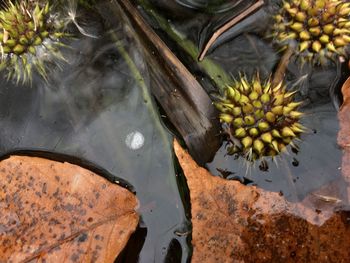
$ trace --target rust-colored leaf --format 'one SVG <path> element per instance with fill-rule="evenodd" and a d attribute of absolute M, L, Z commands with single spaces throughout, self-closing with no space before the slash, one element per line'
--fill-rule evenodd
<path fill-rule="evenodd" d="M 338 116 L 340 124 L 340 130 L 338 136 L 338 143 L 343 149 L 349 148 L 350 144 L 350 91 L 350 76 L 345 82 L 342 87 L 343 101 L 343 103 L 338 114 Z"/>
<path fill-rule="evenodd" d="M 134 210 L 138 203 L 136 197 L 127 190 L 106 180 L 92 172 L 75 165 L 57 162 L 40 158 L 17 156 L 13 156 L 0 162 L 0 262 L 91 262 L 113 262 L 125 245 L 138 224 L 138 216 Z"/>
<path fill-rule="evenodd" d="M 348 202 L 350 202 L 350 186 L 349 188 L 350 182 L 350 76 L 345 82 L 342 87 L 343 103 L 338 114 L 338 117 L 340 125 L 340 130 L 338 134 L 338 142 L 339 146 L 343 148 L 342 167 L 342 173 L 344 180 L 348 186 L 347 197 Z"/>
<path fill-rule="evenodd" d="M 335 212 L 343 202 L 338 199 L 324 195 L 320 192 L 314 193 L 300 203 L 290 203 L 277 193 L 268 192 L 252 186 L 245 186 L 236 181 L 228 181 L 221 178 L 212 176 L 209 172 L 198 166 L 176 141 L 174 145 L 175 151 L 186 177 L 190 192 L 192 221 L 193 227 L 192 235 L 193 253 L 192 262 L 348 262 L 350 255 L 350 212 Z"/>

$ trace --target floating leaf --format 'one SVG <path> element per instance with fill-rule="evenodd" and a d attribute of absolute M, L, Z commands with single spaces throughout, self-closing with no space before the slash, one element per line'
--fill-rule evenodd
<path fill-rule="evenodd" d="M 343 200 L 316 193 L 310 195 L 300 203 L 289 203 L 280 194 L 262 190 L 252 186 L 246 186 L 237 181 L 229 181 L 212 175 L 203 168 L 199 167 L 185 151 L 175 141 L 174 148 L 185 175 L 190 192 L 192 223 L 193 227 L 192 236 L 193 253 L 192 262 L 325 262 L 346 262 L 350 256 L 350 241 L 349 212 L 338 212 Z"/>
<path fill-rule="evenodd" d="M 113 262 L 123 248 L 138 224 L 138 216 L 134 209 L 138 203 L 136 197 L 126 189 L 112 183 L 92 172 L 72 164 L 57 162 L 40 158 L 17 156 L 13 156 L 0 162 L 0 205 L 1 209 L 0 220 L 0 262 L 26 262 L 34 260 L 52 262 Z"/>

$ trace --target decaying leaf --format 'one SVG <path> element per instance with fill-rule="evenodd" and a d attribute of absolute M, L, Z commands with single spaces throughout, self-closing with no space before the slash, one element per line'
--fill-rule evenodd
<path fill-rule="evenodd" d="M 57 162 L 40 158 L 17 156 L 13 156 L 0 162 L 0 262 L 112 262 L 124 247 L 138 224 L 138 216 L 134 209 L 138 203 L 136 197 L 129 191 L 108 181 L 92 172 L 72 164 Z"/>
<path fill-rule="evenodd" d="M 213 176 L 203 168 L 199 167 L 183 149 L 175 141 L 174 149 L 186 177 L 190 193 L 192 221 L 193 228 L 192 235 L 193 254 L 191 262 L 347 262 L 350 257 L 350 213 L 345 211 L 337 212 L 341 208 L 342 202 L 324 202 L 321 193 L 311 195 L 300 203 L 290 203 L 277 193 L 265 191 L 252 186 L 245 186 L 236 181 L 229 181 Z"/>
<path fill-rule="evenodd" d="M 338 114 L 338 117 L 340 125 L 340 130 L 338 134 L 338 142 L 339 146 L 343 148 L 342 167 L 342 174 L 344 179 L 349 186 L 350 184 L 350 76 L 345 82 L 342 87 L 343 103 Z M 350 202 L 350 187 L 348 187 L 348 199 Z"/>
<path fill-rule="evenodd" d="M 341 147 L 345 149 L 350 147 L 350 132 L 349 134 L 350 128 L 350 76 L 345 82 L 342 87 L 343 101 L 343 103 L 338 114 L 338 116 L 340 124 L 340 130 L 338 136 L 338 143 Z"/>

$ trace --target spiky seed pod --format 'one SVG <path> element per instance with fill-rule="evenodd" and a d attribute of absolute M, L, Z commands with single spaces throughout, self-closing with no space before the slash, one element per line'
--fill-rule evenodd
<path fill-rule="evenodd" d="M 286 92 L 285 86 L 281 83 L 275 87 L 271 87 L 271 82 L 262 83 L 257 75 L 250 83 L 243 75 L 232 87 L 227 87 L 221 100 L 214 103 L 217 109 L 221 112 L 219 116 L 221 122 L 228 124 L 230 131 L 230 135 L 234 137 L 232 142 L 234 147 L 229 149 L 230 153 L 235 153 L 240 152 L 250 160 L 263 156 L 273 156 L 280 152 L 306 129 L 299 123 L 302 113 L 297 111 L 301 103 L 293 100 L 294 92 Z"/>
<path fill-rule="evenodd" d="M 47 76 L 46 62 L 54 63 L 58 60 L 65 60 L 59 51 L 59 47 L 65 46 L 61 41 L 61 38 L 70 36 L 64 32 L 64 22 L 60 20 L 58 15 L 52 12 L 52 8 L 48 1 L 38 1 L 28 0 L 14 1 L 8 0 L 5 4 L 5 8 L 0 11 L 0 70 L 6 70 L 8 74 L 8 79 L 15 79 L 18 83 L 21 79 L 23 83 L 31 80 L 34 68 L 45 80 Z"/>
<path fill-rule="evenodd" d="M 275 23 L 273 27 L 273 35 L 276 42 L 283 47 L 288 46 L 296 49 L 298 55 L 304 60 L 309 61 L 315 64 L 324 62 L 328 58 L 333 58 L 339 55 L 346 56 L 345 48 L 350 42 L 350 3 L 344 0 L 295 0 L 284 2 L 283 6 L 275 17 Z"/>

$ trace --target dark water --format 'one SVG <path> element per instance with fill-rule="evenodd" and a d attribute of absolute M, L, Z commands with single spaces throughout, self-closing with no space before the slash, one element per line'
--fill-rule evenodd
<path fill-rule="evenodd" d="M 82 163 L 86 166 L 102 171 L 110 180 L 127 182 L 140 200 L 141 223 L 135 237 L 135 248 L 133 255 L 135 261 L 146 262 L 163 262 L 165 258 L 179 255 L 180 259 L 184 261 L 188 252 L 186 237 L 174 233 L 188 231 L 188 224 L 178 187 L 177 176 L 173 161 L 172 145 L 172 136 L 161 123 L 154 102 L 145 98 L 149 83 L 146 65 L 128 30 L 119 23 L 117 17 L 112 29 L 119 41 L 119 48 L 111 38 L 107 24 L 100 14 L 88 15 L 89 19 L 81 18 L 81 25 L 88 32 L 95 34 L 98 38 L 85 37 L 72 27 L 78 37 L 68 42 L 73 48 L 62 50 L 69 63 L 63 65 L 62 70 L 52 68 L 49 77 L 49 83 L 45 83 L 39 77 L 35 77 L 32 85 L 19 85 L 6 81 L 3 76 L 0 81 L 0 154 L 8 154 L 18 151 L 28 151 L 32 154 L 75 163 Z M 124 57 L 123 52 L 129 56 L 142 76 L 145 83 L 135 77 Z M 132 256 L 124 260 L 124 262 L 132 262 Z"/>

